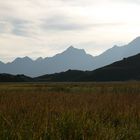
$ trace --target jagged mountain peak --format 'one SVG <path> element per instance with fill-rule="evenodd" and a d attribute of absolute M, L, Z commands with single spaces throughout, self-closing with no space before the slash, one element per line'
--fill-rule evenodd
<path fill-rule="evenodd" d="M 38 58 L 34 61 L 38 61 L 38 62 L 43 60 L 43 58 L 41 57 Z"/>
<path fill-rule="evenodd" d="M 77 49 L 73 46 L 71 46 L 66 49 L 69 50 Z"/>
<path fill-rule="evenodd" d="M 30 57 L 26 56 L 21 59 L 25 60 L 32 60 Z"/>
<path fill-rule="evenodd" d="M 133 40 L 133 41 L 126 45 L 122 46 L 115 46 L 109 49 L 98 56 L 94 57 L 86 53 L 84 49 L 74 48 L 76 47 L 71 46 L 69 47 L 64 51 L 51 57 L 41 58 L 41 57 L 35 60 L 33 60 L 27 56 L 22 58 L 19 57 L 12 62 L 5 64 L 0 63 L 0 73 L 4 73 L 4 72 L 12 74 L 24 74 L 30 76 L 36 76 L 46 74 L 52 74 L 52 73 L 65 71 L 69 69 L 80 70 L 93 70 L 104 66 L 120 60 L 124 58 L 125 57 L 126 58 L 130 56 L 137 55 L 135 54 L 140 53 L 140 37 L 138 37 Z"/>
<path fill-rule="evenodd" d="M 68 47 L 63 53 L 81 53 L 86 54 L 85 50 L 83 49 L 76 48 L 72 46 Z"/>
<path fill-rule="evenodd" d="M 13 62 L 13 63 L 16 62 L 21 62 L 22 61 L 29 62 L 33 61 L 30 57 L 26 56 L 22 58 L 20 57 L 16 58 Z"/>
<path fill-rule="evenodd" d="M 128 45 L 135 46 L 140 45 L 140 36 L 131 41 Z"/>

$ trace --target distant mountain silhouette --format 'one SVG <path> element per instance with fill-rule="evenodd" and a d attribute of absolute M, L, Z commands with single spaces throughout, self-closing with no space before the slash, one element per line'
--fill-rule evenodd
<path fill-rule="evenodd" d="M 136 80 L 140 80 L 140 54 L 136 55 L 131 57 L 125 58 L 123 60 L 116 62 L 112 64 L 96 70 L 92 71 L 85 71 L 87 72 L 71 70 L 65 72 L 53 74 L 51 75 L 46 75 L 39 77 L 36 78 L 36 80 L 41 81 L 52 81 L 57 82 L 55 81 L 64 82 L 69 82 L 73 81 L 77 82 L 80 81 L 78 82 L 86 81 L 84 82 L 91 81 L 121 81 Z"/>
<path fill-rule="evenodd" d="M 0 82 L 84 82 L 107 81 L 123 81 L 136 80 L 140 80 L 140 54 L 126 58 L 123 59 L 123 60 L 116 62 L 113 63 L 104 67 L 97 69 L 93 71 L 83 71 L 73 70 L 69 70 L 65 72 L 57 73 L 53 74 L 49 74 L 41 76 L 35 78 L 31 78 L 24 75 L 16 75 L 4 74 L 0 74 Z"/>
<path fill-rule="evenodd" d="M 78 49 L 71 46 L 66 50 L 63 52 L 52 57 L 48 57 L 44 59 L 42 58 L 41 57 L 34 61 L 30 58 L 28 57 L 20 58 L 16 58 L 13 62 L 5 64 L 1 64 L 0 62 L 0 73 L 7 73 L 16 75 L 17 74 L 24 74 L 29 76 L 33 76 L 33 77 L 45 74 L 50 74 L 52 73 L 65 71 L 69 69 L 85 70 L 90 68 L 93 64 L 94 60 L 93 56 L 92 56 L 88 54 L 82 49 Z"/>
<path fill-rule="evenodd" d="M 90 75 L 85 76 L 80 79 L 80 81 L 121 81 L 136 80 L 140 80 L 140 54 L 136 55 L 131 57 L 125 58 L 122 60 L 114 63 L 110 65 L 106 66 L 102 68 L 100 68 L 91 72 Z"/>
<path fill-rule="evenodd" d="M 123 46 L 119 46 L 121 47 L 115 45 L 113 48 L 109 49 L 100 55 L 95 57 L 94 60 L 94 68 L 92 69 L 96 69 L 107 65 L 117 61 L 121 60 L 126 57 L 126 58 L 130 56 L 136 55 L 136 54 L 140 53 L 140 37 L 138 37 L 132 41 L 128 44 Z"/>
<path fill-rule="evenodd" d="M 29 75 L 27 76 L 36 77 L 41 75 L 57 73 L 69 70 L 69 69 L 76 70 L 86 71 L 87 70 L 94 70 L 110 64 L 114 62 L 118 61 L 124 58 L 125 57 L 127 57 L 135 55 L 138 53 L 140 53 L 140 37 L 138 37 L 128 44 L 120 47 L 118 46 L 114 46 L 113 48 L 109 49 L 100 55 L 95 57 L 92 56 L 86 53 L 85 50 L 72 47 L 72 46 L 67 49 L 63 52 L 55 55 L 56 56 L 51 57 L 41 58 L 41 57 L 35 60 L 30 59 L 32 58 L 27 57 L 21 58 L 17 58 L 12 62 L 5 64 L 2 62 L 0 62 L 0 73 L 7 73 L 15 75 L 20 74 Z"/>

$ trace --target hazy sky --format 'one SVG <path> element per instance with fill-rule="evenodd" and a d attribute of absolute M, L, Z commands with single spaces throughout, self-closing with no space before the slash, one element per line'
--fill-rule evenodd
<path fill-rule="evenodd" d="M 27 56 L 34 58 L 41 56 L 44 57 L 51 56 L 55 54 L 64 50 L 71 45 L 72 45 L 78 48 L 84 48 L 89 54 L 96 55 L 111 47 L 116 44 L 117 45 L 121 45 L 129 42 L 136 37 L 140 35 L 140 20 L 139 16 L 140 12 L 140 0 L 0 0 L 0 60 L 5 61 L 9 61 L 14 59 L 15 57 L 20 56 L 20 57 Z"/>

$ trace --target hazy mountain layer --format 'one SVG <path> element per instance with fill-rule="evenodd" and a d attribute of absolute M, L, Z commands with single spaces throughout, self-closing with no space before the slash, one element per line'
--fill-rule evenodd
<path fill-rule="evenodd" d="M 92 71 L 84 71 L 86 72 L 80 71 L 70 70 L 65 72 L 48 75 L 46 75 L 36 78 L 37 81 L 46 81 L 63 82 L 88 82 L 93 81 L 91 82 L 98 81 L 123 81 L 136 80 L 140 80 L 140 54 L 137 55 L 123 59 L 123 60 L 116 62 L 112 64 L 96 70 Z"/>
<path fill-rule="evenodd" d="M 36 60 L 35 61 L 28 57 L 20 58 L 15 59 L 14 61 L 9 63 L 5 64 L 2 62 L 0 62 L 0 73 L 19 74 L 24 74 L 30 76 L 35 77 L 46 74 L 51 74 L 66 71 L 70 69 L 73 70 L 83 70 L 81 71 L 89 70 L 93 70 L 104 66 L 120 60 L 126 57 L 132 56 L 138 53 L 140 53 L 140 37 L 138 37 L 128 44 L 124 46 L 119 47 L 117 46 L 112 47 L 114 48 L 109 49 L 100 55 L 95 57 L 92 56 L 88 54 L 82 49 L 78 49 L 71 46 L 67 50 L 52 57 L 41 58 L 41 57 Z"/>
<path fill-rule="evenodd" d="M 69 70 L 65 72 L 57 73 L 53 74 L 49 74 L 34 78 L 31 78 L 24 75 L 16 75 L 4 74 L 0 74 L 0 82 L 86 82 L 105 81 L 123 81 L 136 80 L 140 80 L 140 54 L 133 56 L 126 58 L 125 58 L 122 60 L 109 65 L 95 70 L 93 71 L 83 71 L 73 70 Z"/>

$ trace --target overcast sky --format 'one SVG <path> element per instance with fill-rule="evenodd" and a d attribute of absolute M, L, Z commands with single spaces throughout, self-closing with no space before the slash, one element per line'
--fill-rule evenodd
<path fill-rule="evenodd" d="M 77 48 L 83 48 L 89 53 L 93 55 L 97 55 L 114 45 L 122 45 L 127 43 L 134 39 L 135 37 L 140 36 L 140 20 L 139 16 L 140 12 L 140 0 L 0 0 L 0 60 L 7 62 L 12 60 L 16 57 L 28 56 L 34 59 L 41 56 L 44 57 L 51 56 L 55 54 L 64 50 L 71 45 Z"/>

